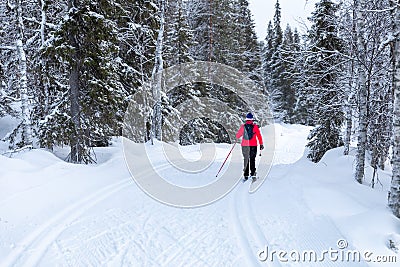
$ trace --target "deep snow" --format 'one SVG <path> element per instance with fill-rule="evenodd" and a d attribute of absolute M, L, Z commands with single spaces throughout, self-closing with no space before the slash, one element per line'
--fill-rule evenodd
<path fill-rule="evenodd" d="M 234 189 L 222 199 L 208 206 L 192 209 L 180 209 L 161 204 L 141 191 L 131 177 L 125 163 L 120 139 L 115 139 L 112 147 L 96 149 L 98 165 L 75 165 L 64 162 L 65 150 L 56 151 L 57 156 L 40 149 L 13 154 L 11 158 L 0 154 L 0 266 L 237 266 L 397 266 L 400 261 L 400 255 L 389 248 L 389 239 L 399 246 L 400 221 L 394 217 L 386 207 L 387 192 L 390 181 L 390 170 L 378 173 L 382 184 L 373 189 L 367 185 L 359 185 L 352 179 L 352 167 L 355 156 L 342 156 L 342 147 L 328 152 L 319 164 L 313 164 L 304 157 L 304 146 L 310 128 L 304 126 L 275 124 L 276 146 L 274 164 L 264 184 L 253 194 L 248 193 L 249 183 L 238 183 Z M 377 256 L 394 256 L 398 263 L 385 264 L 365 261 L 358 262 L 330 261 L 327 253 L 325 262 L 293 262 L 289 254 L 294 257 L 298 254 L 312 249 L 320 259 L 325 250 L 344 252 L 353 251 L 368 252 L 372 261 Z M 185 186 L 193 186 L 200 182 L 212 182 L 219 167 L 229 149 L 230 145 L 218 145 L 214 163 L 195 180 L 188 181 L 173 168 L 160 170 L 165 177 L 175 177 L 173 181 Z M 192 160 L 200 158 L 197 146 L 182 148 L 182 153 Z M 337 244 L 340 239 L 345 248 L 340 250 Z M 281 259 L 288 262 L 279 262 L 277 257 L 280 250 Z M 261 261 L 266 255 L 270 255 L 266 261 Z M 240 153 L 239 147 L 233 153 Z M 274 261 L 270 262 L 273 251 Z"/>

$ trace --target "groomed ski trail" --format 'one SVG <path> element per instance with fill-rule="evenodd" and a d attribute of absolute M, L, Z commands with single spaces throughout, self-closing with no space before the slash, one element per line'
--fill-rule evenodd
<path fill-rule="evenodd" d="M 0 264 L 2 266 L 12 266 L 19 262 L 27 251 L 30 250 L 36 251 L 24 262 L 23 266 L 33 266 L 37 265 L 49 246 L 65 228 L 70 223 L 84 213 L 88 209 L 110 196 L 132 184 L 132 180 L 128 178 L 105 187 L 82 199 L 68 206 L 56 215 L 48 220 L 29 235 L 18 244 L 16 249 Z"/>
<path fill-rule="evenodd" d="M 269 266 L 274 267 L 281 266 L 277 261 L 265 263 L 259 261 L 258 256 L 259 251 L 269 244 L 264 234 L 258 225 L 250 204 L 250 196 L 249 189 L 251 181 L 247 181 L 245 182 L 239 182 L 231 199 L 231 209 L 233 214 L 234 222 L 233 228 L 235 230 L 239 245 L 243 252 L 243 256 L 247 266 Z"/>
<path fill-rule="evenodd" d="M 344 235 L 340 231 L 329 217 L 314 214 L 304 202 L 302 178 L 299 174 L 295 164 L 293 165 L 280 166 L 273 171 L 269 184 L 274 190 L 263 191 L 269 193 L 268 199 L 263 199 L 263 201 L 268 200 L 273 204 L 264 206 L 263 213 L 257 213 L 257 218 L 260 223 L 261 232 L 266 233 L 273 246 L 268 248 L 278 251 L 281 250 L 287 252 L 296 251 L 300 253 L 308 251 L 312 251 L 316 253 L 318 259 L 320 259 L 323 251 L 331 249 L 341 251 L 337 246 L 338 240 L 345 239 Z M 331 261 L 328 257 L 324 257 L 324 261 L 291 261 L 287 255 L 286 262 L 280 262 L 284 266 L 330 267 L 343 266 L 349 267 L 354 266 L 369 266 L 362 260 L 357 262 Z M 283 195 L 282 191 L 285 192 L 285 202 L 276 201 Z M 346 249 L 355 250 L 350 244 Z M 255 194 L 256 201 L 260 199 Z"/>
<path fill-rule="evenodd" d="M 23 266 L 29 267 L 38 265 L 50 246 L 56 239 L 72 222 L 78 218 L 88 210 L 113 195 L 126 188 L 135 184 L 131 177 L 129 177 L 104 187 L 64 208 L 59 212 L 44 223 L 36 228 L 34 231 L 22 240 L 18 242 L 15 249 L 0 263 L 0 266 L 13 266 L 17 264 Z M 170 168 L 170 164 L 167 163 L 157 166 L 158 171 Z M 35 251 L 29 255 L 28 255 L 27 251 Z M 33 188 L 24 191 L 27 192 Z"/>

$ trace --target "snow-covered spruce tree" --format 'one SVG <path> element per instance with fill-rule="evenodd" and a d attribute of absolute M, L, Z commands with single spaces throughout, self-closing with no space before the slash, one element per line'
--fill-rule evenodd
<path fill-rule="evenodd" d="M 208 14 L 209 24 L 208 39 L 205 41 L 210 43 L 209 46 L 210 50 L 206 51 L 208 56 L 207 59 L 216 62 L 238 68 L 241 62 L 237 61 L 240 48 L 240 38 L 238 34 L 235 30 L 236 23 L 234 22 L 236 18 L 234 6 L 234 0 L 210 0 L 210 8 Z"/>
<path fill-rule="evenodd" d="M 273 21 L 273 30 L 272 45 L 274 50 L 276 51 L 282 43 L 283 39 L 283 32 L 281 26 L 281 9 L 280 5 L 279 0 L 277 0 L 275 6 L 275 11 Z"/>
<path fill-rule="evenodd" d="M 230 65 L 245 73 L 249 75 L 248 76 L 254 80 L 258 81 L 262 81 L 261 72 L 261 66 L 260 55 L 261 51 L 257 40 L 257 36 L 255 30 L 254 22 L 252 18 L 248 0 L 237 0 L 233 3 L 235 8 L 233 9 L 235 26 L 233 33 L 238 41 L 238 46 L 234 47 L 235 59 Z"/>
<path fill-rule="evenodd" d="M 12 97 L 9 96 L 7 87 L 6 80 L 4 73 L 4 68 L 0 62 L 0 118 L 5 116 L 8 115 L 15 115 L 15 113 L 11 106 L 12 102 Z"/>
<path fill-rule="evenodd" d="M 189 27 L 187 13 L 184 8 L 183 0 L 179 0 L 175 1 L 168 1 L 166 9 L 165 28 L 165 43 L 163 57 L 164 57 L 165 67 L 175 66 L 176 65 L 193 61 L 193 60 L 189 52 L 189 48 L 193 40 L 193 32 Z"/>
<path fill-rule="evenodd" d="M 120 9 L 119 14 L 114 17 L 117 22 L 119 45 L 119 57 L 121 60 L 122 67 L 120 79 L 130 96 L 139 92 L 145 97 L 138 103 L 132 103 L 131 107 L 134 106 L 136 111 L 142 113 L 144 116 L 142 127 L 130 127 L 131 135 L 133 135 L 129 137 L 139 142 L 146 142 L 150 140 L 152 113 L 153 107 L 149 105 L 149 101 L 152 96 L 150 85 L 152 74 L 154 67 L 155 45 L 159 29 L 159 15 L 158 17 L 159 8 L 156 0 L 139 0 L 135 1 L 129 0 L 118 0 Z M 134 101 L 136 98 L 134 97 L 129 99 L 130 102 Z M 126 115 L 134 115 L 131 111 Z M 126 118 L 133 121 L 136 118 Z"/>
<path fill-rule="evenodd" d="M 274 36 L 273 26 L 271 21 L 269 21 L 267 28 L 267 34 L 264 41 L 264 45 L 262 51 L 262 73 L 263 77 L 264 85 L 267 89 L 272 87 L 271 86 L 271 72 L 270 63 L 274 51 L 273 46 L 273 34 Z"/>
<path fill-rule="evenodd" d="M 0 29 L 0 38 L 1 42 L 0 49 L 0 118 L 4 116 L 9 114 L 12 110 L 11 105 L 11 97 L 8 96 L 8 90 L 7 81 L 5 73 L 6 71 L 6 67 L 4 62 L 6 57 L 5 56 L 6 53 L 10 53 L 9 49 L 6 50 L 3 46 L 5 42 L 6 31 L 9 20 L 6 14 L 6 5 L 0 3 L 0 23 L 2 26 Z"/>
<path fill-rule="evenodd" d="M 158 8 L 155 0 L 116 0 L 118 8 L 115 8 L 115 14 L 113 19 L 116 23 L 118 33 L 119 47 L 119 56 L 123 68 L 121 78 L 122 82 L 131 95 L 139 88 L 149 81 L 150 81 L 154 65 L 155 44 L 159 27 Z"/>
<path fill-rule="evenodd" d="M 284 110 L 282 100 L 284 97 L 282 93 L 282 87 L 284 87 L 285 80 L 283 76 L 285 71 L 282 52 L 283 32 L 281 26 L 281 9 L 280 5 L 279 0 L 276 1 L 275 8 L 274 21 L 273 25 L 272 46 L 272 51 L 267 52 L 271 55 L 271 59 L 264 64 L 267 64 L 270 71 L 269 75 L 270 79 L 269 87 L 267 88 L 270 94 L 272 102 L 274 113 L 277 119 L 283 119 L 284 115 Z"/>
<path fill-rule="evenodd" d="M 393 43 L 394 47 L 395 69 L 394 68 L 395 75 L 393 75 L 394 81 L 394 96 L 393 131 L 393 154 L 392 161 L 393 173 L 388 203 L 394 215 L 400 218 L 400 37 L 399 33 L 400 29 L 400 7 L 397 1 L 392 0 L 389 5 L 393 8 L 392 15 L 392 36 L 395 38 Z"/>
<path fill-rule="evenodd" d="M 1 60 L 0 63 L 0 118 L 5 116 L 7 115 L 18 116 L 12 107 L 12 105 L 14 98 L 11 94 L 10 89 L 8 85 L 8 81 L 6 77 L 6 66 L 2 64 Z M 1 50 L 1 47 L 0 49 L 0 58 L 3 59 L 3 56 L 7 54 L 11 54 L 14 52 L 11 50 L 7 49 L 7 51 Z M 0 39 L 3 34 L 0 29 Z M 0 23 L 2 21 L 0 16 Z"/>
<path fill-rule="evenodd" d="M 176 1 L 169 1 L 166 3 L 164 40 L 163 58 L 165 68 L 180 65 L 178 64 L 193 62 L 193 59 L 189 51 L 190 47 L 193 42 L 193 31 L 189 28 L 188 16 L 186 8 L 186 3 L 182 0 Z M 174 89 L 162 95 L 162 105 L 163 125 L 164 129 L 173 129 L 176 124 L 174 121 L 168 118 L 177 118 L 180 116 L 174 108 L 174 104 L 176 108 L 176 103 L 182 103 L 182 100 L 186 98 L 192 89 L 192 84 L 186 84 L 183 86 L 186 90 L 185 94 L 174 94 Z M 174 78 L 181 80 L 181 81 L 187 78 L 184 74 L 185 70 L 180 68 L 181 72 Z M 168 132 L 163 132 L 163 141 L 170 141 L 171 133 L 167 131 Z"/>
<path fill-rule="evenodd" d="M 193 33 L 193 41 L 189 51 L 191 56 L 194 60 L 209 61 L 225 64 L 243 71 L 250 78 L 257 80 L 260 72 L 260 60 L 259 45 L 255 37 L 254 25 L 250 15 L 247 1 L 225 0 L 213 0 L 209 1 L 197 0 L 188 0 L 187 7 L 189 26 Z M 181 88 L 169 94 L 173 106 L 177 105 L 173 101 L 180 101 L 186 99 L 197 99 L 200 97 L 206 97 L 215 98 L 227 103 L 228 105 L 232 104 L 235 110 L 243 112 L 245 108 L 246 103 L 237 98 L 232 98 L 230 90 L 211 84 L 195 84 L 191 90 L 187 90 L 182 92 Z M 208 124 L 203 120 L 190 123 L 190 127 L 203 127 Z M 209 125 L 209 129 L 195 129 L 195 132 L 210 132 L 215 125 Z M 226 114 L 229 116 L 237 116 L 237 114 Z M 213 77 L 213 73 L 210 73 L 210 81 Z M 235 102 L 233 103 L 228 103 L 228 99 Z M 175 92 L 181 92 L 180 96 Z M 199 138 L 191 139 L 192 140 L 199 140 Z M 210 123 L 215 123 L 212 121 L 206 121 Z M 185 127 L 185 130 L 191 128 Z"/>
<path fill-rule="evenodd" d="M 340 54 L 343 49 L 343 43 L 338 34 L 337 18 L 338 5 L 330 0 L 322 0 L 315 5 L 315 9 L 310 19 L 313 24 L 308 34 L 309 50 L 307 61 L 309 80 L 309 84 L 315 106 L 314 114 L 315 118 L 316 128 L 312 130 L 308 138 L 309 142 L 307 146 L 310 150 L 308 158 L 317 163 L 327 151 L 341 145 L 340 133 L 343 120 L 342 102 L 343 98 L 343 90 L 340 82 L 342 73 L 341 58 Z"/>
<path fill-rule="evenodd" d="M 212 38 L 212 29 L 215 22 L 213 18 L 211 13 L 212 9 L 210 1 L 196 0 L 188 0 L 186 6 L 188 17 L 189 28 L 193 31 L 193 42 L 190 48 L 190 55 L 196 60 L 202 61 L 206 61 L 210 60 L 213 47 L 211 45 L 215 42 Z"/>
<path fill-rule="evenodd" d="M 190 47 L 190 53 L 194 60 L 210 61 L 221 63 L 236 68 L 254 78 L 258 75 L 261 64 L 259 59 L 260 55 L 259 47 L 254 28 L 254 23 L 252 19 L 247 0 L 214 0 L 210 1 L 196 0 L 188 0 L 187 5 L 188 19 L 190 28 L 193 32 L 193 43 Z"/>
<path fill-rule="evenodd" d="M 68 5 L 68 14 L 62 22 L 58 31 L 54 33 L 54 43 L 47 49 L 47 53 L 52 56 L 59 68 L 67 70 L 66 74 L 61 72 L 56 82 L 65 95 L 61 100 L 58 107 L 47 116 L 47 130 L 53 128 L 49 132 L 60 136 L 58 140 L 72 147 L 68 160 L 75 163 L 88 163 L 94 160 L 93 156 L 90 152 L 90 148 L 99 144 L 107 144 L 109 137 L 117 134 L 122 121 L 124 102 L 126 95 L 124 88 L 119 80 L 118 47 L 117 31 L 115 26 L 115 22 L 111 20 L 110 15 L 115 8 L 109 1 L 79 1 L 69 0 Z"/>
<path fill-rule="evenodd" d="M 297 57 L 299 56 L 300 42 L 297 30 L 293 33 L 291 27 L 287 24 L 283 37 L 283 41 L 279 53 L 281 58 L 276 63 L 276 68 L 273 77 L 277 77 L 274 80 L 274 90 L 278 91 L 279 98 L 276 99 L 277 103 L 276 108 L 281 115 L 281 119 L 286 122 L 290 123 L 294 123 L 294 110 L 296 102 L 296 85 L 294 80 L 298 72 L 297 65 Z"/>
<path fill-rule="evenodd" d="M 48 54 L 49 48 L 54 41 L 54 34 L 63 17 L 68 12 L 68 7 L 67 2 L 63 3 L 55 3 L 43 0 L 40 0 L 34 21 L 32 22 L 32 26 L 40 35 L 32 41 L 31 46 L 35 48 L 29 51 L 33 51 L 31 58 L 32 66 L 30 72 L 31 76 L 30 83 L 34 90 L 32 109 L 32 123 L 34 127 L 34 133 L 40 147 L 46 148 L 51 150 L 55 144 L 64 144 L 63 139 L 64 135 L 58 135 L 53 132 L 53 128 L 58 127 L 62 129 L 66 129 L 65 123 L 60 122 L 67 121 L 65 110 L 66 96 L 66 87 L 67 81 L 62 79 L 68 71 L 63 65 L 55 69 L 56 60 Z M 54 119 L 60 117 L 64 117 L 63 121 Z M 54 124 L 57 121 L 62 124 Z"/>

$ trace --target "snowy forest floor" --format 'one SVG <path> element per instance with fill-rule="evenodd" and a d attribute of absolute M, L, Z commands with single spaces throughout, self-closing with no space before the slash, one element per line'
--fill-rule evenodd
<path fill-rule="evenodd" d="M 399 243 L 400 223 L 386 207 L 388 187 L 390 183 L 390 171 L 379 172 L 380 183 L 374 190 L 367 185 L 357 185 L 352 176 L 353 155 L 343 157 L 342 148 L 329 151 L 318 164 L 311 163 L 304 155 L 304 147 L 310 128 L 304 126 L 276 124 L 276 152 L 273 167 L 261 188 L 254 194 L 248 194 L 249 183 L 238 183 L 232 192 L 219 201 L 205 207 L 192 209 L 182 209 L 166 206 L 154 200 L 141 191 L 131 177 L 125 163 L 121 139 L 115 139 L 112 147 L 96 149 L 98 163 L 94 165 L 75 165 L 64 162 L 61 157 L 65 151 L 61 150 L 56 153 L 59 157 L 40 149 L 15 154 L 11 157 L 0 156 L 0 266 L 223 266 L 398 266 L 400 255 L 389 248 L 389 240 Z M 320 260 L 325 250 L 339 251 L 338 261 L 331 260 L 327 253 L 323 262 L 293 261 L 291 256 L 311 250 L 316 252 Z M 340 257 L 348 251 L 370 252 L 371 262 L 348 262 Z M 219 145 L 219 153 L 214 164 L 203 174 L 214 177 L 230 146 Z M 269 253 L 282 250 L 288 253 L 281 257 L 288 262 L 279 262 L 275 253 L 273 263 L 270 256 L 265 262 L 258 259 L 266 256 L 266 249 Z M 378 263 L 378 256 L 393 256 L 397 263 Z M 339 239 L 346 246 L 342 249 L 337 248 Z M 239 147 L 234 153 L 240 153 Z"/>

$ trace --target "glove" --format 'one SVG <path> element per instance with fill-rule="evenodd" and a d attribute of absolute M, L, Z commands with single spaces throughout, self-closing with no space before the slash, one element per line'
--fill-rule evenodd
<path fill-rule="evenodd" d="M 263 150 L 264 149 L 264 145 L 262 143 L 260 146 L 260 150 Z"/>

